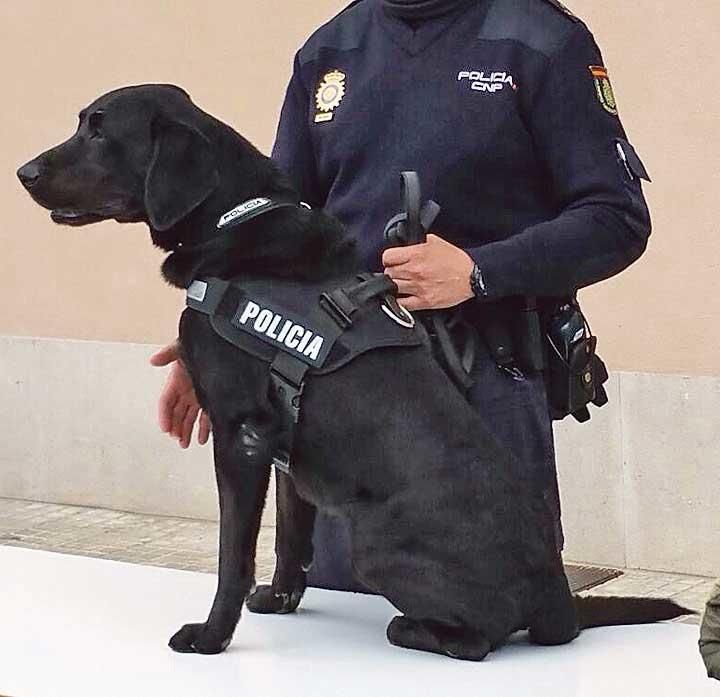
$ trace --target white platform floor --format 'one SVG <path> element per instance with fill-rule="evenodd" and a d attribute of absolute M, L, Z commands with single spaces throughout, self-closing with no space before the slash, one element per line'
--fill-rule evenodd
<path fill-rule="evenodd" d="M 482 663 L 474 664 L 392 647 L 385 642 L 385 625 L 396 612 L 384 599 L 310 590 L 299 613 L 293 616 L 259 616 L 246 613 L 227 652 L 218 656 L 179 655 L 166 647 L 168 637 L 185 622 L 203 620 L 214 592 L 215 579 L 212 575 L 0 546 L 0 694 L 10 697 L 265 697 L 372 697 L 471 695 L 490 697 L 697 697 L 720 694 L 720 686 L 708 680 L 697 651 L 697 626 L 674 624 L 589 630 L 569 646 L 546 648 L 529 645 L 522 634 Z"/>

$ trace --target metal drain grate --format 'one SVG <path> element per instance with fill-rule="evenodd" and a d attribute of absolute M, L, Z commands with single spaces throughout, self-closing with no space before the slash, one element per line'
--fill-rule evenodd
<path fill-rule="evenodd" d="M 622 575 L 622 571 L 615 569 L 570 564 L 566 564 L 565 569 L 572 592 L 574 593 L 590 589 Z"/>

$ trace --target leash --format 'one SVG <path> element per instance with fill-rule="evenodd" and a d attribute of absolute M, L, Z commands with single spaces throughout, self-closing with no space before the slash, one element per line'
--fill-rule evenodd
<path fill-rule="evenodd" d="M 449 376 L 462 391 L 467 391 L 474 383 L 470 375 L 477 353 L 477 333 L 463 321 L 457 309 L 448 310 L 428 310 L 417 312 L 418 317 L 430 334 L 436 338 L 441 360 Z M 402 211 L 390 219 L 386 225 L 384 235 L 388 247 L 403 246 L 426 243 L 427 233 L 442 209 L 435 201 L 431 200 L 422 203 L 420 179 L 416 171 L 402 171 L 401 176 L 401 189 Z M 453 330 L 461 346 L 459 350 L 450 330 Z"/>

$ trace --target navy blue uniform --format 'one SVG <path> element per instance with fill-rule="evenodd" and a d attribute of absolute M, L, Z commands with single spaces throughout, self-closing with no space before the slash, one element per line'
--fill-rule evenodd
<path fill-rule="evenodd" d="M 380 0 L 359 0 L 317 31 L 297 54 L 272 156 L 294 181 L 306 201 L 338 217 L 355 236 L 368 269 L 381 270 L 384 224 L 398 209 L 400 170 L 417 170 L 425 193 L 443 207 L 433 232 L 467 251 L 481 269 L 489 301 L 501 302 L 513 296 L 557 296 L 617 274 L 642 254 L 650 231 L 650 221 L 639 180 L 648 176 L 623 130 L 601 55 L 587 26 L 549 0 L 476 0 L 453 12 L 412 25 L 387 13 Z M 551 426 L 540 374 L 519 382 L 495 369 L 488 354 L 477 363 L 475 387 L 470 396 L 496 434 L 536 475 L 559 520 Z M 350 587 L 351 583 L 343 527 L 318 521 L 314 582 L 331 587 Z"/>

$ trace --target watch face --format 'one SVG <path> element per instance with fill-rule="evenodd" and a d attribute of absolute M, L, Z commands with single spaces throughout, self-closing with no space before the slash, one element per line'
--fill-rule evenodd
<path fill-rule="evenodd" d="M 470 278 L 471 289 L 476 297 L 481 297 L 479 298 L 487 297 L 487 290 L 481 270 L 476 263 L 473 267 Z"/>

